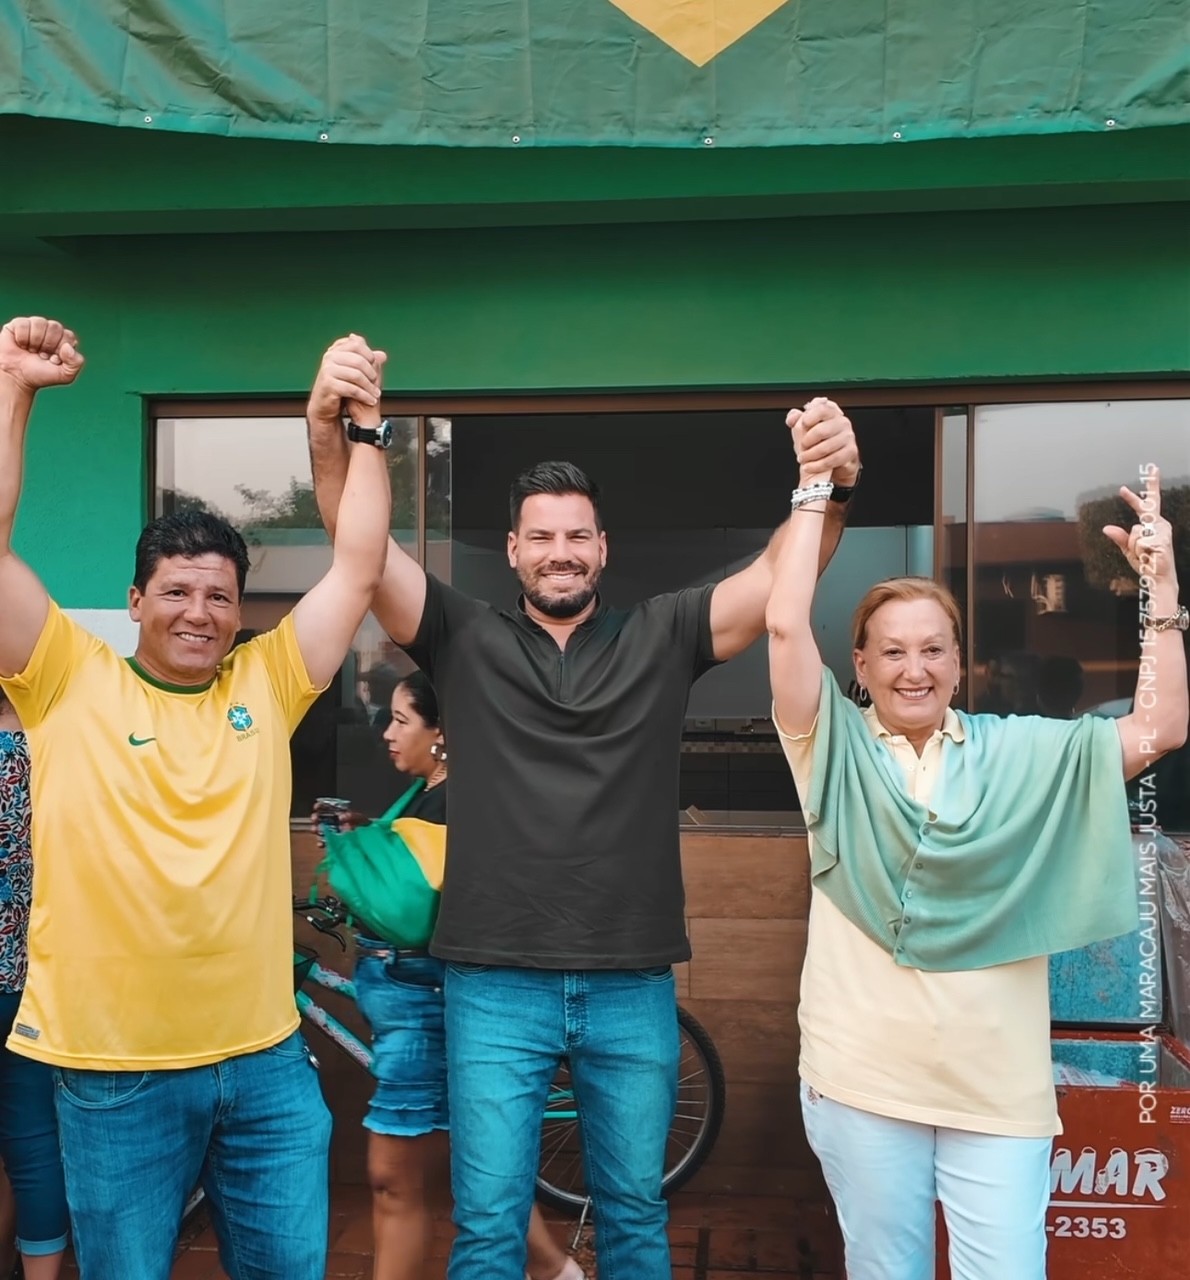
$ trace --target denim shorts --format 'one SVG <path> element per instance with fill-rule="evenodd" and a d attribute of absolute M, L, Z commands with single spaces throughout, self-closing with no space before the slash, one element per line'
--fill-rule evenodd
<path fill-rule="evenodd" d="M 411 1137 L 449 1128 L 443 987 L 445 964 L 429 956 L 394 956 L 390 958 L 362 955 L 357 960 L 354 974 L 358 1006 L 371 1027 L 375 1090 L 363 1123 L 367 1130 L 383 1135 Z"/>

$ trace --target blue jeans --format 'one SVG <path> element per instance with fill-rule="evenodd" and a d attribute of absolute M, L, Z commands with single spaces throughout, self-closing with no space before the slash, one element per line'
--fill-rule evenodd
<path fill-rule="evenodd" d="M 57 1104 L 68 1199 L 80 1272 L 89 1280 L 168 1280 L 185 1200 L 200 1180 L 209 1199 L 223 1267 L 232 1280 L 324 1280 L 328 1235 L 328 1152 L 331 1124 L 313 1062 L 298 1031 L 276 1046 L 203 1067 L 145 1072 L 57 1069 Z"/>
<path fill-rule="evenodd" d="M 449 1280 L 524 1280 L 526 1254 L 525 1241 L 538 1161 L 541 1124 L 551 1081 L 561 1057 L 568 1058 L 577 1100 L 587 1186 L 594 1202 L 599 1280 L 671 1280 L 666 1204 L 660 1193 L 667 1137 L 676 1103 L 679 1043 L 672 970 L 626 971 L 555 971 L 447 964 L 446 1021 L 456 1235 L 448 1270 Z"/>
<path fill-rule="evenodd" d="M 17 1247 L 26 1257 L 45 1256 L 64 1250 L 68 1232 L 68 1218 L 54 1107 L 54 1090 L 52 1068 L 12 1052 L 4 1046 L 20 1002 L 21 992 L 0 992 L 0 1150 L 13 1190 L 17 1214 Z"/>

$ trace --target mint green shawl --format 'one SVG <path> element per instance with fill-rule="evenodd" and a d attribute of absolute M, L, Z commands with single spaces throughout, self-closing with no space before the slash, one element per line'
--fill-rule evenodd
<path fill-rule="evenodd" d="M 907 795 L 901 770 L 886 746 L 872 736 L 859 709 L 842 694 L 830 670 L 824 669 L 808 796 L 803 797 L 804 818 L 813 837 L 811 880 L 855 926 L 891 954 L 898 965 L 931 971 L 976 969 L 1077 948 L 1134 930 L 1138 923 L 1136 879 L 1118 731 L 1113 720 L 1087 716 L 1071 721 L 958 713 L 966 735 L 962 743 L 944 737 L 934 813 Z"/>

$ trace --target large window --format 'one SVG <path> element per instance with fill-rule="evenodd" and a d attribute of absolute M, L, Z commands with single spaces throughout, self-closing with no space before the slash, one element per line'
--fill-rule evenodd
<path fill-rule="evenodd" d="M 304 419 L 286 412 L 275 416 L 162 416 L 155 421 L 155 514 L 198 508 L 213 511 L 239 528 L 248 544 L 251 564 L 242 614 L 246 634 L 273 627 L 329 568 L 332 552 L 314 501 Z M 393 684 L 412 664 L 369 615 L 338 678 L 317 701 L 295 733 L 292 744 L 295 816 L 309 815 L 315 796 L 346 795 L 366 812 L 378 813 L 389 805 L 400 781 L 394 774 L 381 736 L 390 719 L 389 708 Z M 442 522 L 442 493 L 449 513 L 449 456 L 433 470 L 438 486 L 426 504 L 418 418 L 393 416 L 394 440 L 388 456 L 393 495 L 392 535 L 411 555 L 421 555 L 425 544 L 424 512 L 432 508 Z"/>
<path fill-rule="evenodd" d="M 1138 653 L 1136 585 L 1102 534 L 1119 484 L 1137 484 L 1142 464 L 1162 466 L 1167 507 L 1179 531 L 1182 582 L 1190 581 L 1190 400 L 1173 398 L 991 403 L 1002 391 L 963 402 L 951 392 L 907 405 L 880 405 L 877 393 L 857 394 L 853 415 L 866 469 L 839 552 L 820 585 L 814 623 L 824 655 L 845 689 L 852 680 L 849 627 L 854 604 L 873 581 L 902 572 L 937 576 L 957 593 L 968 624 L 960 705 L 1001 713 L 1122 715 L 1135 685 Z M 652 410 L 647 401 L 550 405 L 392 405 L 393 535 L 433 573 L 503 608 L 515 601 L 518 586 L 505 557 L 508 484 L 521 469 L 544 458 L 568 457 L 601 483 L 610 555 L 602 590 L 614 604 L 629 604 L 655 592 L 720 580 L 759 553 L 785 513 L 795 471 L 779 401 L 760 408 L 720 396 L 717 404 Z M 315 510 L 300 406 L 173 405 L 154 420 L 156 511 L 199 505 L 218 511 L 243 529 L 253 556 L 243 620 L 250 630 L 272 626 L 329 565 L 330 549 Z M 690 820 L 779 826 L 797 818 L 797 800 L 771 724 L 764 639 L 694 688 L 683 735 L 681 806 Z M 341 675 L 294 736 L 295 814 L 305 814 L 315 794 L 341 794 L 378 813 L 400 785 L 380 744 L 392 682 L 410 663 L 369 618 Z M 1161 818 L 1170 829 L 1190 830 L 1188 752 L 1181 752 L 1158 769 Z"/>
<path fill-rule="evenodd" d="M 1190 582 L 1190 400 L 1127 400 L 978 406 L 973 413 L 974 528 L 973 703 L 975 710 L 1066 717 L 1085 712 L 1119 717 L 1130 709 L 1139 664 L 1138 583 L 1122 556 L 1101 532 L 1105 523 L 1130 527 L 1136 519 L 1118 496 L 1121 484 L 1140 491 L 1146 465 L 1158 464 L 1163 478 L 1163 507 L 1176 527 L 1180 582 Z M 1167 829 L 1190 830 L 1190 753 L 1184 750 L 1158 764 L 1153 780 L 1159 819 Z"/>
<path fill-rule="evenodd" d="M 797 471 L 782 410 L 762 409 L 519 415 L 515 418 L 463 414 L 453 416 L 454 485 L 451 572 L 456 587 L 506 608 L 519 590 L 505 556 L 509 483 L 521 470 L 544 458 L 563 457 L 578 464 L 600 485 L 610 555 L 601 590 L 610 602 L 626 606 L 659 592 L 719 581 L 758 556 L 786 514 Z M 851 608 L 873 577 L 933 572 L 933 518 L 934 410 L 910 407 L 858 409 L 853 415 L 868 471 L 874 478 L 896 476 L 896 484 L 864 483 L 855 499 L 849 530 L 821 586 L 817 610 L 820 644 L 845 689 L 851 679 L 849 620 Z M 743 654 L 706 675 L 692 690 L 684 734 L 680 804 L 698 819 L 772 822 L 798 811 L 797 797 L 771 722 L 766 640 L 762 637 Z"/>

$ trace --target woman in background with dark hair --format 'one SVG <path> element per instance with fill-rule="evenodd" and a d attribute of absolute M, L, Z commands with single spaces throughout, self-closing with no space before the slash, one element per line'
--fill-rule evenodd
<path fill-rule="evenodd" d="M 4 1044 L 13 1027 L 27 973 L 27 935 L 32 892 L 31 822 L 29 783 L 30 762 L 26 736 L 10 703 L 0 692 L 0 1147 L 16 1206 L 16 1242 L 27 1280 L 57 1280 L 67 1239 L 68 1215 L 58 1142 L 52 1068 L 12 1052 Z"/>
<path fill-rule="evenodd" d="M 429 1265 L 435 1199 L 444 1197 L 449 1181 L 449 1123 L 443 987 L 444 964 L 424 950 L 403 950 L 373 935 L 363 920 L 356 938 L 355 982 L 358 1006 L 371 1026 L 375 1090 L 363 1123 L 369 1131 L 368 1172 L 373 1195 L 374 1280 L 422 1280 Z M 391 697 L 392 719 L 383 736 L 391 760 L 397 771 L 425 783 L 400 816 L 443 825 L 447 822 L 447 755 L 434 688 L 419 670 L 399 680 Z M 528 1230 L 528 1280 L 584 1280 L 581 1268 L 559 1247 L 534 1206 Z M 362 825 L 369 820 L 354 812 L 337 815 L 341 830 Z"/>

